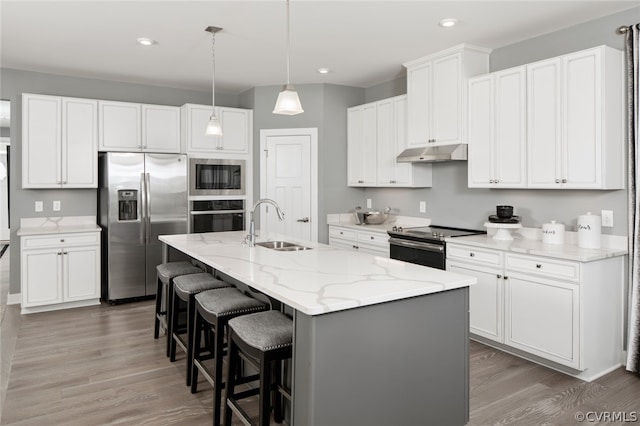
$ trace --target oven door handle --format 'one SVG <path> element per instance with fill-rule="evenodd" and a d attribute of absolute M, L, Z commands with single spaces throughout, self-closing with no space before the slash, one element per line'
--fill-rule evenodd
<path fill-rule="evenodd" d="M 388 242 L 393 245 L 421 250 L 435 252 L 440 252 L 440 253 L 444 252 L 444 246 L 442 245 L 435 244 L 423 242 L 418 242 L 407 240 L 400 239 L 396 238 L 389 238 Z"/>
<path fill-rule="evenodd" d="M 191 211 L 190 214 L 194 216 L 197 215 L 208 215 L 212 214 L 217 215 L 223 214 L 242 213 L 246 213 L 246 210 L 217 210 L 213 211 Z"/>

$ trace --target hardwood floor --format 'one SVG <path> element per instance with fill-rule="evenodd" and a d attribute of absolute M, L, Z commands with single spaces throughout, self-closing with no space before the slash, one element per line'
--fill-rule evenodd
<path fill-rule="evenodd" d="M 19 316 L 17 336 L 6 397 L 1 415 L 2 425 L 82 425 L 129 424 L 133 425 L 210 424 L 212 392 L 208 384 L 202 378 L 199 392 L 193 396 L 185 385 L 184 354 L 173 364 L 165 356 L 165 340 L 152 338 L 153 301 L 114 306 L 101 306 Z M 517 425 L 576 425 L 575 412 L 580 411 L 635 413 L 640 417 L 640 379 L 620 369 L 592 383 L 586 383 L 472 341 L 471 346 L 471 414 L 470 425 L 512 424 Z M 8 307 L 8 311 L 20 309 L 16 305 Z M 424 425 L 430 424 L 426 415 Z"/>

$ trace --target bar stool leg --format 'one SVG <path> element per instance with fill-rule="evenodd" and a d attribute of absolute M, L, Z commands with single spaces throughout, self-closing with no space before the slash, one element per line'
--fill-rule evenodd
<path fill-rule="evenodd" d="M 270 421 L 271 383 L 271 361 L 265 360 L 265 356 L 261 356 L 260 363 L 260 377 L 259 400 L 260 405 L 259 420 L 259 426 L 269 426 Z"/>
<path fill-rule="evenodd" d="M 187 303 L 187 336 L 193 336 L 194 330 L 196 311 L 195 294 L 191 294 Z M 194 340 L 195 339 L 187 338 L 187 356 L 186 385 L 191 386 L 192 373 L 193 367 L 192 360 L 193 358 Z"/>
<path fill-rule="evenodd" d="M 227 402 L 224 407 L 224 426 L 231 426 L 232 414 L 229 396 L 234 396 L 235 388 L 236 374 L 238 370 L 237 359 L 239 356 L 237 347 L 229 336 L 228 339 L 228 365 L 226 383 Z"/>
<path fill-rule="evenodd" d="M 173 306 L 174 302 L 173 293 L 173 281 L 174 280 L 170 279 L 165 293 L 167 295 L 166 300 L 166 304 L 167 314 L 166 318 L 167 322 L 167 335 L 166 356 L 170 358 L 171 351 L 171 347 L 173 328 Z"/>
<path fill-rule="evenodd" d="M 228 385 L 223 384 L 223 373 L 224 333 L 221 329 L 220 321 L 216 321 L 215 328 L 214 342 L 213 349 L 215 366 L 214 377 L 214 399 L 213 403 L 214 413 L 214 425 L 218 426 L 220 423 L 222 396 L 222 388 Z"/>
<path fill-rule="evenodd" d="M 154 339 L 159 339 L 160 320 L 158 316 L 162 314 L 162 292 L 163 286 L 162 282 L 158 277 L 157 282 L 156 294 L 155 313 L 156 316 L 154 324 Z M 166 309 L 164 312 L 165 316 L 166 321 Z"/>
<path fill-rule="evenodd" d="M 203 327 L 202 324 L 203 319 L 196 308 L 195 314 L 195 318 L 193 340 L 193 349 L 191 359 L 189 360 L 192 366 L 191 375 L 191 393 L 193 394 L 197 393 L 198 375 L 198 368 L 194 365 L 195 359 L 199 359 L 201 352 L 201 343 Z M 209 331 L 205 331 L 205 343 L 206 347 L 209 348 L 209 340 L 206 336 Z"/>
<path fill-rule="evenodd" d="M 276 360 L 274 363 L 274 367 L 273 382 L 271 382 L 275 384 L 275 391 L 273 395 L 274 419 L 275 423 L 279 424 L 283 422 L 284 418 L 283 412 L 282 397 L 279 387 L 282 380 L 282 361 Z"/>
<path fill-rule="evenodd" d="M 170 362 L 174 362 L 176 358 L 176 343 L 173 337 L 173 333 L 177 331 L 179 327 L 179 313 L 180 299 L 176 296 L 174 291 L 172 291 L 172 296 L 171 325 L 169 337 L 169 354 Z"/>

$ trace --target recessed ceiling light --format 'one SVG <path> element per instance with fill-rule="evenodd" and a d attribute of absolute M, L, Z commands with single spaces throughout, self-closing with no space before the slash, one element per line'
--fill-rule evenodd
<path fill-rule="evenodd" d="M 145 46 L 150 46 L 158 43 L 157 42 L 157 41 L 147 38 L 138 38 L 137 41 L 138 44 Z"/>
<path fill-rule="evenodd" d="M 325 67 L 322 67 L 317 69 L 317 72 L 321 74 L 327 74 L 332 71 L 330 69 Z"/>
<path fill-rule="evenodd" d="M 445 18 L 447 19 L 442 19 L 439 23 L 440 26 L 443 27 L 452 27 L 456 25 L 458 21 L 454 18 Z"/>

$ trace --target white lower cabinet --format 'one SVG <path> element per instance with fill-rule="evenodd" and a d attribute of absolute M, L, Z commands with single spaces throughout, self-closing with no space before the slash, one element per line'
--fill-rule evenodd
<path fill-rule="evenodd" d="M 470 288 L 470 332 L 473 338 L 588 381 L 592 380 L 622 365 L 622 306 L 624 282 L 623 257 L 615 257 L 589 262 L 579 262 L 549 257 L 537 256 L 449 243 L 447 247 L 447 270 L 476 277 L 479 282 Z"/>
<path fill-rule="evenodd" d="M 508 277 L 505 295 L 505 336 L 504 343 L 514 347 L 576 369 L 582 369 L 582 359 L 579 348 L 580 316 L 580 290 L 579 285 L 556 280 L 550 280 L 514 274 Z"/>
<path fill-rule="evenodd" d="M 389 251 L 388 234 L 383 230 L 358 230 L 351 228 L 333 225 L 329 225 L 329 245 L 339 248 L 363 252 L 380 256 L 389 257 Z"/>
<path fill-rule="evenodd" d="M 22 313 L 35 312 L 95 304 L 99 303 L 100 293 L 100 232 L 88 232 L 86 233 L 27 236 L 21 237 L 21 281 Z"/>

